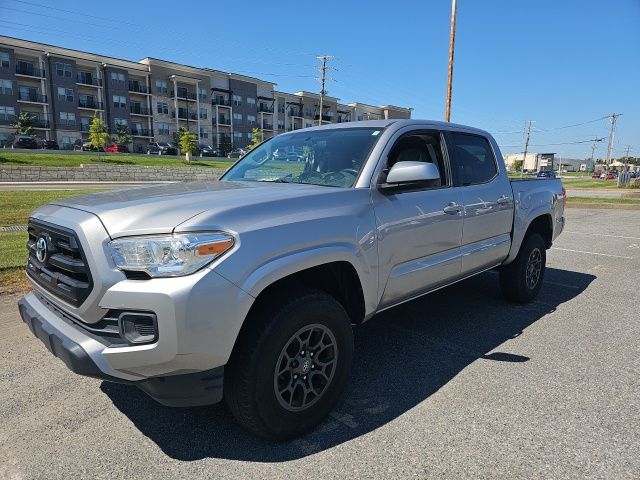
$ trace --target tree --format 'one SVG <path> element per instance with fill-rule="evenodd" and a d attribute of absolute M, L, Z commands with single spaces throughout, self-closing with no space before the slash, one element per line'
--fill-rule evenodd
<path fill-rule="evenodd" d="M 197 138 L 196 134 L 192 132 L 182 128 L 179 132 L 179 145 L 182 152 L 185 153 L 187 161 L 190 161 L 190 154 L 196 153 L 197 149 Z"/>
<path fill-rule="evenodd" d="M 33 126 L 33 122 L 35 118 L 35 115 L 29 112 L 21 112 L 16 118 L 12 124 L 12 127 L 16 129 L 16 135 L 24 135 L 33 136 L 35 133 Z"/>
<path fill-rule="evenodd" d="M 262 132 L 261 130 L 257 128 L 253 128 L 251 133 L 252 133 L 251 143 L 247 146 L 248 150 L 252 150 L 262 142 Z"/>
<path fill-rule="evenodd" d="M 520 172 L 522 169 L 523 161 L 521 160 L 514 160 L 513 164 L 512 165 L 512 170 L 516 172 Z"/>
<path fill-rule="evenodd" d="M 100 153 L 108 141 L 109 137 L 107 126 L 96 114 L 93 118 L 89 128 L 89 139 L 91 147 L 95 148 L 98 152 L 98 156 L 100 159 Z"/>
<path fill-rule="evenodd" d="M 132 136 L 128 126 L 121 124 L 116 125 L 116 129 L 114 137 L 114 142 L 118 144 L 130 144 L 132 141 Z"/>

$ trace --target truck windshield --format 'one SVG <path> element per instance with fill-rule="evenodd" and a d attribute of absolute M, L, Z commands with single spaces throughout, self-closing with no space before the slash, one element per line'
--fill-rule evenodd
<path fill-rule="evenodd" d="M 250 181 L 311 184 L 316 185 L 347 188 L 353 185 L 366 159 L 382 132 L 382 128 L 363 127 L 326 129 L 299 132 L 278 136 L 266 141 L 247 154 L 224 175 L 221 180 L 232 181 Z"/>

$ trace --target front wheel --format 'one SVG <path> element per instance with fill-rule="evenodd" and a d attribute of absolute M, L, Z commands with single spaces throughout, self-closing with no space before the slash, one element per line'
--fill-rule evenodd
<path fill-rule="evenodd" d="M 523 241 L 516 259 L 511 263 L 505 266 L 500 269 L 500 285 L 504 296 L 509 300 L 518 303 L 527 303 L 533 300 L 538 294 L 541 288 L 546 267 L 546 246 L 542 237 L 538 234 L 531 234 Z"/>
<path fill-rule="evenodd" d="M 313 428 L 327 416 L 338 399 L 347 381 L 353 354 L 353 335 L 349 317 L 340 303 L 324 292 L 308 289 L 267 302 L 253 314 L 247 329 L 242 332 L 225 373 L 225 399 L 236 419 L 246 428 L 259 436 L 280 440 L 296 437 Z"/>

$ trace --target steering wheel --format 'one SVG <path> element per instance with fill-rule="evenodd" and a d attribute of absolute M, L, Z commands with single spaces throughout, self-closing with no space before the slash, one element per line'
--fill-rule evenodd
<path fill-rule="evenodd" d="M 348 168 L 338 171 L 327 172 L 324 177 L 325 178 L 331 178 L 336 177 L 337 180 L 341 180 L 345 178 L 345 173 L 348 173 L 355 177 L 357 177 L 358 173 L 358 171 L 354 169 L 350 168 Z"/>

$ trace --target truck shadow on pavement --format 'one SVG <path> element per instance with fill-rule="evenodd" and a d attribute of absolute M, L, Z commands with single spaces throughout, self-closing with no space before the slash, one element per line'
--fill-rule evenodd
<path fill-rule="evenodd" d="M 162 407 L 135 387 L 103 382 L 101 388 L 119 410 L 126 415 L 141 432 L 153 441 L 171 458 L 188 461 L 210 457 L 261 462 L 275 462 L 296 459 L 325 450 L 377 429 L 428 399 L 466 367 L 474 361 L 527 362 L 529 357 L 494 350 L 505 342 L 520 335 L 524 329 L 556 309 L 559 305 L 580 295 L 596 277 L 590 274 L 547 268 L 544 287 L 537 300 L 527 305 L 508 304 L 501 295 L 496 272 L 488 272 L 380 314 L 356 330 L 354 361 L 349 385 L 332 413 L 318 428 L 301 438 L 287 442 L 275 443 L 257 438 L 243 430 L 235 421 L 223 403 L 209 407 L 178 409 Z"/>

